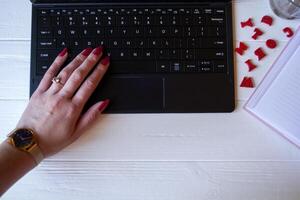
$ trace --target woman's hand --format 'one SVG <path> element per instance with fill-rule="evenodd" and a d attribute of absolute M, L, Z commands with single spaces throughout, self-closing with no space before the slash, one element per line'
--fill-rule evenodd
<path fill-rule="evenodd" d="M 68 55 L 67 49 L 64 49 L 57 57 L 49 69 L 46 73 L 39 86 L 31 98 L 28 105 L 19 122 L 16 128 L 26 128 L 34 130 L 36 132 L 39 145 L 45 157 L 55 154 L 74 141 L 82 134 L 86 127 L 90 125 L 108 105 L 109 100 L 102 101 L 97 103 L 81 116 L 82 111 L 84 106 L 104 75 L 110 63 L 109 56 L 101 60 L 103 48 L 99 47 L 94 50 L 90 48 L 86 49 L 82 52 L 70 63 L 66 67 L 60 71 L 61 67 L 67 59 Z M 57 76 L 56 82 L 52 80 Z"/>

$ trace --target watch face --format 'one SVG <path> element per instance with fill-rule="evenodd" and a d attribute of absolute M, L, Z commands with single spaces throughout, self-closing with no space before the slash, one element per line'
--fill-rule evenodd
<path fill-rule="evenodd" d="M 31 131 L 24 129 L 20 129 L 18 130 L 14 133 L 12 137 L 14 142 L 15 146 L 19 148 L 26 148 L 27 146 L 32 144 L 33 140 L 33 135 Z"/>

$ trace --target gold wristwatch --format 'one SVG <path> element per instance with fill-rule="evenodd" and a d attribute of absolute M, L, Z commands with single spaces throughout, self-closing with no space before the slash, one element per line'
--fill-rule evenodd
<path fill-rule="evenodd" d="M 31 155 L 35 161 L 37 165 L 42 161 L 44 157 L 38 144 L 34 131 L 33 131 L 29 129 L 24 128 L 20 129 L 16 129 L 9 134 L 8 137 L 7 142 L 17 149 L 27 153 Z"/>

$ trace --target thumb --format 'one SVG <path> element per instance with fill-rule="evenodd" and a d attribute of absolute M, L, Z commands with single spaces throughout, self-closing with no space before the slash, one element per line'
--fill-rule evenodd
<path fill-rule="evenodd" d="M 86 128 L 92 124 L 102 112 L 106 109 L 109 104 L 110 100 L 108 99 L 97 103 L 91 107 L 88 111 L 86 111 L 80 119 L 77 126 L 76 130 L 73 136 L 74 140 L 75 140 L 80 137 L 83 132 L 84 132 Z"/>

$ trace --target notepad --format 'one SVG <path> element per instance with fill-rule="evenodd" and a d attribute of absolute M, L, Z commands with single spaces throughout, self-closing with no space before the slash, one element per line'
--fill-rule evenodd
<path fill-rule="evenodd" d="M 287 45 L 268 72 L 263 80 L 245 105 L 245 109 L 259 119 L 293 143 L 300 147 L 300 31 L 299 28 L 295 35 Z"/>

